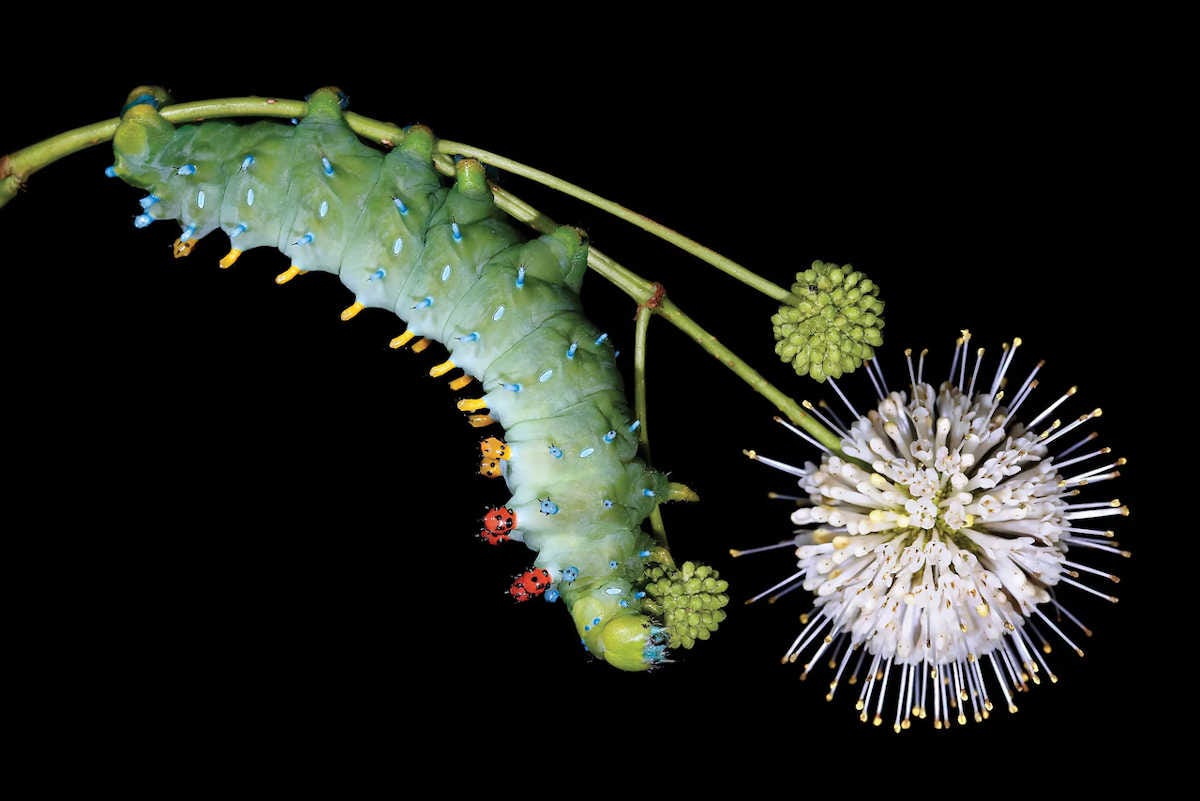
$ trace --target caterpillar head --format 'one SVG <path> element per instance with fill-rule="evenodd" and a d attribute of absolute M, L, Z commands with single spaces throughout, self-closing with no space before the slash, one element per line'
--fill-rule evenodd
<path fill-rule="evenodd" d="M 143 94 L 135 97 L 123 111 L 121 123 L 114 134 L 114 170 L 116 175 L 129 182 L 139 186 L 150 185 L 160 176 L 148 163 L 151 153 L 160 153 L 174 137 L 175 127 L 160 115 L 153 98 Z M 138 97 L 146 98 L 139 102 Z"/>

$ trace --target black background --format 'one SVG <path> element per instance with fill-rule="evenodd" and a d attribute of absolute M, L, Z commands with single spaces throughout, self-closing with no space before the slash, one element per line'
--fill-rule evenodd
<path fill-rule="evenodd" d="M 507 497 L 501 484 L 477 476 L 479 432 L 466 427 L 444 382 L 424 374 L 445 352 L 390 352 L 386 343 L 404 327 L 381 310 L 341 324 L 337 314 L 352 298 L 331 276 L 307 275 L 280 289 L 270 279 L 287 265 L 278 253 L 247 252 L 232 270 L 217 270 L 225 237 L 209 236 L 185 261 L 171 259 L 172 224 L 133 230 L 139 192 L 101 174 L 112 158 L 102 146 L 45 169 L 0 215 L 3 264 L 33 287 L 9 302 L 39 314 L 11 344 L 40 369 L 10 391 L 46 414 L 12 435 L 36 440 L 27 462 L 46 498 L 26 534 L 43 538 L 24 567 L 37 580 L 29 610 L 55 610 L 56 644 L 86 685 L 133 705 L 178 697 L 249 700 L 283 707 L 369 709 L 388 720 L 405 717 L 418 695 L 555 711 L 608 699 L 635 709 L 707 703 L 715 719 L 762 731 L 805 726 L 879 740 L 857 721 L 851 692 L 826 705 L 824 670 L 800 685 L 797 666 L 778 665 L 807 605 L 798 592 L 771 608 L 740 603 L 791 571 L 788 551 L 731 561 L 725 552 L 789 536 L 788 505 L 765 499 L 767 490 L 789 491 L 789 478 L 743 459 L 743 447 L 791 461 L 812 458 L 812 450 L 771 423 L 773 408 L 661 319 L 650 330 L 648 423 L 656 466 L 699 491 L 703 503 L 663 510 L 676 557 L 710 561 L 732 582 L 730 616 L 715 639 L 651 675 L 624 675 L 584 655 L 561 608 L 540 602 L 514 606 L 504 590 L 532 556 L 519 545 L 493 550 L 473 537 L 482 509 Z M 1121 496 L 1135 511 L 1119 528 L 1135 559 L 1087 559 L 1122 573 L 1117 607 L 1069 592 L 1070 606 L 1097 631 L 1082 661 L 1062 646 L 1049 658 L 1061 681 L 1020 698 L 1021 711 L 953 735 L 981 741 L 1048 731 L 1099 736 L 1132 724 L 1146 701 L 1130 689 L 1150 599 L 1147 527 L 1140 522 L 1138 423 L 1149 422 L 1139 379 L 1143 324 L 1151 314 L 1126 251 L 1130 132 L 1139 111 L 1119 69 L 1081 71 L 1046 43 L 974 60 L 969 50 L 901 53 L 859 73 L 814 39 L 781 35 L 764 62 L 734 66 L 699 47 L 686 58 L 584 78 L 557 72 L 555 58 L 515 53 L 431 69 L 427 80 L 279 55 L 283 75 L 197 73 L 152 61 L 81 72 L 66 92 L 33 92 L 0 130 L 0 153 L 116 112 L 134 84 L 160 81 L 180 100 L 249 94 L 301 97 L 322 84 L 339 83 L 357 112 L 401 123 L 426 122 L 439 135 L 495 151 L 573 181 L 674 227 L 784 286 L 814 258 L 852 263 L 881 284 L 886 305 L 884 371 L 898 380 L 904 346 L 930 347 L 934 376 L 945 370 L 958 330 L 967 326 L 992 355 L 1013 334 L 1025 339 L 1016 372 L 1045 357 L 1040 402 L 1080 384 L 1063 417 L 1104 406 L 1098 428 L 1131 467 L 1098 497 Z M 824 393 L 775 359 L 769 320 L 774 304 L 679 251 L 583 204 L 503 174 L 501 184 L 558 220 L 586 228 L 596 246 L 647 278 L 664 282 L 670 298 L 785 391 L 815 400 Z M 592 273 L 583 288 L 587 312 L 616 342 L 631 373 L 633 303 Z M 840 383 L 864 406 L 870 387 L 859 373 Z M 904 737 L 934 736 L 926 722 Z"/>

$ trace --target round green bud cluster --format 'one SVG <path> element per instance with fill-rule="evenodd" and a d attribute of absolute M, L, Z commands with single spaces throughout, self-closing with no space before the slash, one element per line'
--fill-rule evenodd
<path fill-rule="evenodd" d="M 873 348 L 882 345 L 883 303 L 878 297 L 879 286 L 851 267 L 814 261 L 811 268 L 799 273 L 791 292 L 798 302 L 783 305 L 771 319 L 776 340 L 776 352 L 784 362 L 791 362 L 798 375 L 809 375 L 819 382 L 851 372 L 874 355 Z"/>
<path fill-rule="evenodd" d="M 706 565 L 697 565 L 689 560 L 678 570 L 655 567 L 647 570 L 645 591 L 653 602 L 647 606 L 657 607 L 669 635 L 668 648 L 692 648 L 697 640 L 707 640 L 727 615 L 722 609 L 730 599 L 725 593 L 729 582 L 720 579 L 718 571 Z"/>

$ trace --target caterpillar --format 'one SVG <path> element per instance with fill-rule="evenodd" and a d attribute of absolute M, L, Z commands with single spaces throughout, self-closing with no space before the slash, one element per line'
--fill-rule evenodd
<path fill-rule="evenodd" d="M 153 226 L 133 237 L 127 227 L 137 210 L 133 207 L 123 219 L 114 219 L 114 213 L 106 207 L 107 197 L 116 197 L 115 180 L 107 185 L 98 176 L 108 160 L 95 162 L 94 175 L 78 176 L 69 182 L 66 170 L 59 172 L 60 182 L 55 186 L 55 175 L 49 170 L 43 179 L 50 183 L 31 184 L 28 198 L 0 214 L 1 221 L 7 213 L 9 221 L 7 257 L 32 261 L 51 251 L 56 256 L 63 252 L 52 246 L 47 252 L 46 242 L 55 243 L 44 235 L 32 239 L 24 235 L 27 226 L 43 226 L 47 232 L 62 224 L 55 219 L 54 206 L 46 206 L 46 197 L 69 200 L 74 218 L 63 244 L 69 244 L 70 264 L 59 267 L 60 272 L 69 270 L 77 298 L 89 291 L 112 292 L 105 300 L 115 301 L 118 305 L 95 305 L 96 324 L 102 315 L 104 327 L 88 327 L 90 348 L 76 350 L 81 367 L 94 359 L 105 364 L 121 361 L 114 358 L 114 346 L 136 343 L 137 352 L 150 355 L 140 367 L 152 375 L 159 347 L 164 357 L 177 340 L 183 340 L 184 350 L 170 356 L 184 363 L 196 360 L 199 380 L 208 386 L 189 384 L 172 365 L 174 375 L 164 394 L 148 384 L 150 402 L 130 407 L 129 421 L 139 426 L 146 420 L 145 431 L 163 431 L 169 411 L 165 407 L 177 405 L 168 391 L 199 389 L 198 404 L 220 407 L 227 425 L 231 414 L 227 411 L 237 409 L 232 419 L 254 420 L 257 427 L 290 429 L 296 444 L 294 452 L 286 447 L 297 463 L 295 473 L 277 469 L 259 482 L 244 465 L 250 451 L 239 451 L 237 441 L 229 441 L 224 430 L 219 433 L 225 444 L 222 460 L 236 467 L 217 472 L 232 475 L 235 483 L 222 483 L 219 474 L 211 486 L 198 485 L 194 495 L 187 500 L 204 503 L 206 491 L 214 498 L 214 506 L 223 502 L 215 494 L 254 502 L 256 508 L 269 508 L 269 520 L 300 519 L 301 511 L 318 491 L 328 492 L 330 486 L 346 494 L 346 530 L 361 524 L 374 525 L 376 517 L 358 513 L 364 503 L 348 493 L 352 480 L 346 475 L 360 474 L 365 502 L 387 507 L 388 519 L 396 521 L 395 529 L 388 528 L 385 539 L 404 551 L 394 571 L 389 571 L 389 586 L 395 586 L 395 596 L 446 610 L 446 615 L 420 615 L 417 618 L 445 617 L 447 630 L 458 627 L 459 620 L 449 621 L 451 615 L 437 594 L 436 584 L 447 592 L 466 593 L 471 581 L 462 577 L 469 571 L 477 575 L 475 562 L 494 564 L 498 560 L 522 561 L 521 548 L 496 549 L 496 559 L 476 560 L 475 555 L 487 547 L 471 538 L 472 526 L 464 519 L 482 514 L 485 504 L 481 499 L 468 504 L 471 508 L 464 513 L 457 503 L 462 493 L 455 491 L 453 498 L 439 502 L 420 495 L 409 481 L 430 480 L 429 464 L 446 467 L 452 460 L 462 464 L 445 469 L 445 483 L 461 484 L 465 478 L 489 493 L 501 490 L 499 479 L 491 486 L 478 473 L 483 453 L 470 441 L 469 448 L 455 446 L 459 451 L 471 450 L 476 453 L 473 463 L 469 453 L 454 454 L 444 448 L 434 453 L 423 443 L 414 451 L 414 439 L 419 443 L 426 422 L 437 422 L 438 415 L 423 415 L 415 408 L 431 405 L 430 399 L 452 409 L 452 396 L 444 392 L 444 382 L 457 375 L 455 371 L 436 381 L 408 382 L 398 394 L 392 386 L 405 378 L 389 366 L 400 361 L 432 363 L 429 360 L 439 350 L 435 346 L 418 357 L 387 356 L 386 338 L 401 331 L 393 328 L 395 317 L 368 311 L 356 318 L 355 324 L 338 326 L 329 280 L 299 277 L 282 289 L 272 288 L 270 280 L 241 270 L 243 263 L 220 272 L 216 269 L 194 269 L 197 265 L 182 270 L 145 270 L 138 264 L 146 259 L 157 259 L 178 230 L 165 238 L 162 231 L 168 223 Z M 814 160 L 805 167 L 807 179 L 804 184 L 811 187 L 820 187 L 821 193 L 791 194 L 793 182 L 762 184 L 763 199 L 771 198 L 772 186 L 777 195 L 786 191 L 788 195 L 777 202 L 778 208 L 796 211 L 795 216 L 806 220 L 806 229 L 816 233 L 823 252 L 843 253 L 866 264 L 887 262 L 901 274 L 921 275 L 922 281 L 913 284 L 914 297 L 910 299 L 913 311 L 926 312 L 925 299 L 937 301 L 942 297 L 980 297 L 993 289 L 987 273 L 997 274 L 1000 266 L 1015 262 L 1022 240 L 1018 236 L 1011 244 L 992 243 L 999 250 L 991 257 L 971 242 L 984 229 L 979 210 L 946 201 L 945 203 L 930 201 L 904 208 L 922 208 L 921 221 L 928 215 L 937 220 L 937 252 L 926 228 L 913 224 L 913 215 L 892 217 L 890 210 L 902 206 L 897 202 L 879 202 L 879 182 L 872 182 L 865 165 L 861 174 L 838 172 L 835 165 L 864 164 L 859 153 L 848 144 L 833 153 L 846 153 L 846 159 Z M 671 213 L 676 218 L 689 220 L 689 226 L 710 231 L 709 236 L 717 236 L 723 221 L 718 216 L 734 221 L 727 236 L 736 236 L 741 254 L 749 250 L 754 261 L 776 265 L 781 275 L 787 276 L 792 266 L 788 262 L 792 255 L 807 259 L 806 255 L 792 250 L 799 239 L 780 228 L 778 215 L 765 214 L 757 219 L 752 206 L 746 204 L 745 214 L 720 204 L 737 198 L 730 191 L 733 182 L 713 182 L 707 185 L 697 180 L 698 169 L 677 173 L 692 182 L 673 186 Z M 738 408 L 724 404 L 725 393 L 706 392 L 701 403 L 677 404 L 670 415 L 673 422 L 686 415 L 693 427 L 690 430 L 677 425 L 677 430 L 689 437 L 687 443 L 703 458 L 736 452 L 751 438 L 745 432 L 754 419 L 743 416 L 740 420 L 732 420 Z M 258 356 L 259 364 L 271 363 L 267 375 L 285 377 L 285 372 L 303 372 L 307 362 L 301 354 L 312 353 L 315 378 L 323 367 L 325 381 L 346 382 L 338 388 L 313 393 L 314 381 L 296 391 L 257 396 L 241 391 L 236 378 L 227 383 L 220 372 L 220 363 L 243 351 Z M 727 540 L 731 525 L 739 525 L 749 501 L 759 494 L 750 487 L 738 488 L 737 461 L 719 475 L 723 493 L 706 494 L 703 510 L 711 509 L 715 499 L 718 509 L 704 523 L 712 523 L 711 537 Z M 478 632 L 508 621 L 531 621 L 560 614 L 561 604 L 500 603 L 501 609 L 472 615 L 472 631 Z M 772 662 L 776 656 L 771 638 L 731 640 L 753 632 L 743 624 L 736 630 L 723 632 L 718 645 L 727 650 L 737 645 L 737 664 L 749 668 L 755 661 L 747 656 L 750 646 L 762 647 L 764 659 Z M 178 441 L 171 456 L 182 461 L 196 459 L 186 446 L 194 445 L 205 435 L 186 432 L 218 433 L 216 428 L 206 428 L 208 420 L 171 428 L 171 438 Z M 981 324 L 1008 331 L 1011 310 L 998 304 L 982 306 L 982 314 L 994 316 Z M 694 154 L 690 160 L 700 166 L 707 155 L 699 143 L 677 140 L 672 146 L 672 158 Z M 337 346 L 342 360 L 356 351 L 344 347 L 347 341 L 372 355 L 343 370 L 329 358 Z M 718 332 L 728 344 L 734 334 L 744 337 L 738 351 L 760 346 L 750 336 L 755 332 L 737 330 L 735 315 L 728 315 L 733 324 Z M 460 523 L 435 528 L 426 525 L 426 512 L 443 508 L 447 519 L 464 518 Z M 218 237 L 209 237 L 197 257 L 212 267 L 224 249 L 214 250 Z M 474 635 L 469 638 L 448 634 L 456 642 L 468 643 L 477 662 L 486 646 L 483 636 Z M 363 458 L 382 446 L 390 456 L 386 471 L 379 469 L 378 462 L 368 467 Z M 508 592 L 504 571 L 492 568 L 494 582 L 485 592 L 496 596 Z M 638 183 L 630 176 L 622 179 L 621 195 L 635 198 L 640 187 L 644 189 L 655 182 Z M 1039 275 L 1038 281 L 1062 284 L 1051 295 L 1067 290 L 1067 282 L 1074 279 L 1068 273 Z M 545 646 L 534 638 L 543 635 L 529 625 L 516 636 L 527 636 L 523 650 L 541 649 Z M 858 217 L 843 214 L 860 195 L 875 198 Z M 941 185 L 936 170 L 939 163 L 932 147 L 915 151 L 926 155 L 921 164 L 934 165 L 934 188 Z M 983 264 L 978 270 L 964 270 L 958 258 L 937 255 L 944 248 L 950 253 L 970 254 L 970 264 Z M 686 363 L 688 347 L 671 354 L 672 369 L 682 378 L 691 368 L 675 366 L 678 361 Z M 262 321 L 257 328 L 244 328 L 235 334 L 236 317 L 252 318 Z M 608 233 L 585 218 L 581 223 L 611 246 Z M 714 296 L 707 304 L 709 314 L 728 308 L 725 299 Z M 630 349 L 627 337 L 617 337 L 618 320 L 604 322 L 623 348 Z M 604 151 L 578 151 L 593 163 L 589 165 L 593 177 L 596 174 L 595 156 L 603 158 Z M 322 316 L 295 312 L 299 304 L 307 300 Z M 311 453 L 304 441 L 312 430 L 326 440 L 315 443 Z M 676 297 L 686 301 L 693 284 L 681 281 Z M 321 446 L 341 457 L 335 464 L 323 452 L 318 462 L 313 456 Z M 184 308 L 176 325 L 162 307 Z M 281 431 L 271 433 L 271 445 L 288 441 L 288 433 Z M 480 431 L 477 440 L 490 436 L 506 437 L 494 427 Z M 1017 286 L 1026 288 L 1031 272 L 1018 272 Z M 546 630 L 546 636 L 563 638 L 570 631 L 563 625 L 560 631 Z M 436 120 L 437 129 L 450 131 L 443 111 Z M 130 338 L 113 337 L 110 332 L 129 326 Z M 307 422 L 318 417 L 337 420 L 331 426 Z M 360 539 L 339 536 L 338 541 L 354 548 Z M 730 508 L 726 517 L 721 517 L 720 500 L 729 500 Z M 688 666 L 693 672 L 711 663 L 702 659 Z M 1022 334 L 1041 319 L 1022 320 Z M 592 313 L 601 308 L 589 287 Z M 59 118 L 70 123 L 78 119 L 78 107 L 71 115 Z M 273 257 L 273 254 L 257 253 L 259 265 Z M 978 321 L 981 308 L 972 308 L 970 322 Z M 902 255 L 906 248 L 896 246 L 899 241 L 920 258 Z M 172 343 L 142 345 L 170 336 Z M 419 575 L 425 580 L 424 587 L 407 579 Z M 118 269 L 100 269 L 112 266 L 118 258 L 125 261 Z M 395 608 L 395 597 L 384 598 L 388 603 L 383 608 Z M 251 385 L 251 394 L 259 387 L 269 390 L 269 383 Z M 422 591 L 431 600 L 413 598 L 415 591 Z M 186 472 L 177 463 L 168 463 L 172 471 Z M 664 429 L 661 421 L 654 426 L 660 439 Z M 193 406 L 180 408 L 178 413 L 191 413 Z M 460 561 L 466 554 L 472 563 L 464 566 Z M 514 561 L 513 574 L 524 572 Z M 359 364 L 369 367 L 368 374 L 356 368 Z M 960 312 L 947 307 L 947 314 L 957 316 Z M 339 340 L 326 349 L 324 340 Z M 776 252 L 785 256 L 782 260 L 772 261 Z M 862 187 L 875 188 L 875 193 L 864 193 Z M 701 510 L 683 509 L 684 516 Z M 493 120 L 499 126 L 504 118 L 502 115 Z M 237 286 L 237 292 L 229 292 L 230 283 Z M 595 660 L 577 660 L 583 666 Z M 166 483 L 150 482 L 157 489 Z M 495 667 L 487 671 L 488 676 L 497 673 Z M 267 344 L 258 341 L 266 333 Z M 743 476 L 740 480 L 749 485 L 752 482 Z M 220 357 L 207 355 L 209 348 Z M 876 162 L 888 161 L 882 154 Z M 689 392 L 691 400 L 701 396 Z M 627 367 L 630 357 L 621 359 Z M 478 530 L 486 530 L 481 520 Z M 453 618 L 467 617 L 457 612 Z M 897 283 L 888 285 L 896 292 Z M 702 192 L 711 186 L 713 193 Z M 126 366 L 135 369 L 130 359 Z M 508 614 L 506 608 L 511 607 L 515 612 Z M 622 312 L 623 323 L 629 315 Z M 1078 358 L 1078 352 L 1073 352 L 1071 358 Z M 468 437 L 466 426 L 461 434 Z M 696 546 L 689 540 L 689 550 Z M 393 560 L 376 559 L 376 563 Z M 920 286 L 920 299 L 915 294 Z"/>
<path fill-rule="evenodd" d="M 638 421 L 627 405 L 611 339 L 582 316 L 579 294 L 589 244 L 577 229 L 564 226 L 529 242 L 496 208 L 483 166 L 472 158 L 458 161 L 453 186 L 445 187 L 432 164 L 434 140 L 431 130 L 416 125 L 386 154 L 362 143 L 343 120 L 344 94 L 328 87 L 309 96 L 307 114 L 293 124 L 209 122 L 176 128 L 159 113 L 161 94 L 141 87 L 131 94 L 113 139 L 114 160 L 108 174 L 147 191 L 133 225 L 142 229 L 157 221 L 178 220 L 181 232 L 172 249 L 177 259 L 187 256 L 202 238 L 220 228 L 232 243 L 220 266 L 229 269 L 247 249 L 278 247 L 291 261 L 275 280 L 282 285 L 314 270 L 336 273 L 355 298 L 341 315 L 347 321 L 368 307 L 387 309 L 406 319 L 408 328 L 390 344 L 422 351 L 432 342 L 444 343 L 450 357 L 429 370 L 456 391 L 475 389 L 456 403 L 471 425 L 482 430 L 501 425 L 504 438 L 488 432 L 480 444 L 480 474 L 505 480 L 512 497 L 484 514 L 479 534 L 489 545 L 518 540 L 538 553 L 532 565 L 513 579 L 507 593 L 518 604 L 538 597 L 561 602 L 569 611 L 584 647 L 596 657 L 622 670 L 645 670 L 664 661 L 668 645 L 689 647 L 715 630 L 724 617 L 726 584 L 712 568 L 686 563 L 677 571 L 670 555 L 641 525 L 659 503 L 688 493 L 636 458 Z M 691 605 L 676 604 L 681 590 Z"/>

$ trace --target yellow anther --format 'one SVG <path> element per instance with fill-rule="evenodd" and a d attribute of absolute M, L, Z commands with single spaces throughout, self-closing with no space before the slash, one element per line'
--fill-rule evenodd
<path fill-rule="evenodd" d="M 471 383 L 473 379 L 468 375 L 463 375 L 453 380 L 449 383 L 449 387 L 453 390 L 458 390 L 462 389 Z"/>
<path fill-rule="evenodd" d="M 227 269 L 235 263 L 242 253 L 242 250 L 235 248 L 231 248 L 229 252 L 219 261 L 219 267 L 222 269 Z"/>
<path fill-rule="evenodd" d="M 340 315 L 340 319 L 343 321 L 348 321 L 352 319 L 366 307 L 362 302 L 355 301 L 352 305 L 343 310 Z"/>
<path fill-rule="evenodd" d="M 422 338 L 412 345 L 412 350 L 416 353 L 420 353 L 427 349 L 432 342 L 426 338 Z"/>
<path fill-rule="evenodd" d="M 473 427 L 478 428 L 488 426 L 496 421 L 489 415 L 485 414 L 473 414 L 468 417 L 468 423 Z"/>
<path fill-rule="evenodd" d="M 283 285 L 290 281 L 295 277 L 303 272 L 299 267 L 294 264 L 276 276 L 274 280 L 279 285 Z M 222 263 L 222 267 L 227 266 Z"/>
<path fill-rule="evenodd" d="M 455 368 L 455 365 L 452 360 L 448 360 L 435 366 L 429 370 L 429 375 L 434 378 L 441 377 Z"/>

